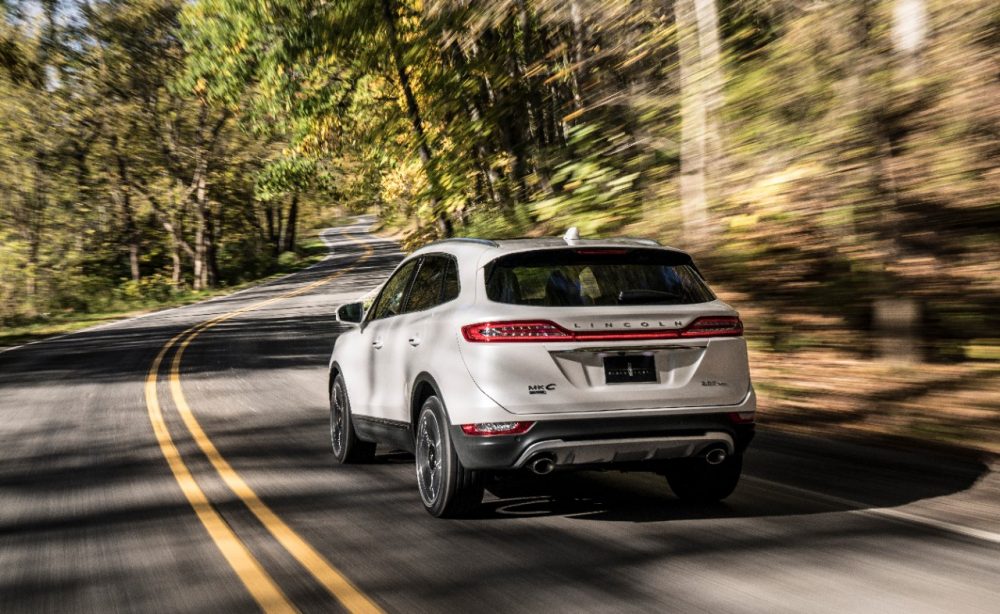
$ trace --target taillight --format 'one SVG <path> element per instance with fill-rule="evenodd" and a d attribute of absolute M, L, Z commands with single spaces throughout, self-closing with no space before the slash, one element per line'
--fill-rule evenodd
<path fill-rule="evenodd" d="M 751 424 L 755 422 L 755 412 L 752 411 L 748 412 L 731 412 L 727 414 L 731 422 L 735 424 Z"/>
<path fill-rule="evenodd" d="M 473 342 L 502 342 L 547 341 L 569 341 L 573 339 L 572 333 L 549 321 L 510 321 L 508 322 L 487 322 L 469 325 L 462 327 L 462 333 L 466 340 Z"/>
<path fill-rule="evenodd" d="M 463 337 L 469 342 L 521 342 L 612 341 L 649 340 L 702 337 L 739 336 L 743 335 L 743 326 L 739 317 L 725 316 L 700 317 L 683 329 L 633 330 L 594 330 L 570 331 L 551 321 L 518 321 L 486 322 L 462 326 Z"/>
<path fill-rule="evenodd" d="M 681 337 L 706 337 L 729 336 L 742 336 L 743 332 L 743 324 L 739 317 L 724 316 L 700 317 L 681 332 Z"/>
<path fill-rule="evenodd" d="M 525 433 L 533 427 L 534 422 L 486 422 L 488 423 L 465 424 L 460 426 L 464 434 L 474 436 L 488 436 L 517 435 Z"/>

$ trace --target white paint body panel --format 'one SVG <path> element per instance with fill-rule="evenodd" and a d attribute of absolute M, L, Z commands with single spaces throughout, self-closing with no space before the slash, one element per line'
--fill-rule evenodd
<path fill-rule="evenodd" d="M 461 288 L 458 298 L 427 310 L 373 321 L 343 333 L 336 342 L 331 361 L 343 372 L 353 414 L 407 423 L 411 420 L 411 397 L 417 377 L 430 376 L 444 400 L 452 424 L 495 421 L 576 419 L 588 417 L 620 417 L 755 410 L 755 398 L 751 385 L 745 341 L 740 337 L 695 338 L 631 341 L 472 343 L 461 337 L 461 326 L 485 321 L 549 319 L 572 331 L 593 328 L 610 331 L 682 328 L 701 316 L 736 316 L 736 310 L 720 301 L 689 305 L 541 307 L 495 303 L 486 298 L 484 268 L 491 261 L 506 254 L 567 245 L 551 240 L 505 241 L 498 246 L 454 241 L 434 244 L 416 252 L 403 262 L 428 254 L 441 253 L 456 257 Z M 638 384 L 605 384 L 602 356 L 622 349 L 654 355 L 658 382 Z M 622 246 L 620 241 L 582 241 L 587 246 Z M 530 385 L 548 386 L 545 394 L 528 394 Z M 372 344 L 380 338 L 381 348 Z"/>

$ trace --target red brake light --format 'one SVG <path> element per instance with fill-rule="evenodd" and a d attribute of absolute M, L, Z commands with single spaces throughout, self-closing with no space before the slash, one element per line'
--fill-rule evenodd
<path fill-rule="evenodd" d="M 525 433 L 532 428 L 535 422 L 494 422 L 490 423 L 466 424 L 460 426 L 464 434 L 474 436 L 486 436 L 517 435 Z"/>
<path fill-rule="evenodd" d="M 681 332 L 681 337 L 707 337 L 730 336 L 742 336 L 743 332 L 743 324 L 739 317 L 724 316 L 700 317 Z"/>
<path fill-rule="evenodd" d="M 731 422 L 735 424 L 753 424 L 755 421 L 755 412 L 752 411 L 748 412 L 731 412 L 727 414 Z"/>
<path fill-rule="evenodd" d="M 512 342 L 535 341 L 568 341 L 573 339 L 572 333 L 550 321 L 509 321 L 507 322 L 487 322 L 469 325 L 462 327 L 462 333 L 466 340 L 473 342 Z"/>

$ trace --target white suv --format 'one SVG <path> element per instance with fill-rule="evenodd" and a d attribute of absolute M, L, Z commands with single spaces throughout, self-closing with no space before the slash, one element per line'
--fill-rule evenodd
<path fill-rule="evenodd" d="M 740 477 L 743 452 L 753 436 L 755 403 L 741 321 L 733 308 L 715 298 L 688 254 L 641 239 L 579 240 L 572 231 L 563 238 L 510 240 L 452 239 L 428 245 L 405 259 L 386 282 L 366 313 L 359 302 L 340 306 L 337 318 L 351 327 L 336 340 L 329 368 L 332 449 L 340 463 L 371 461 L 377 441 L 415 453 L 418 488 L 425 508 L 434 516 L 454 516 L 469 512 L 482 502 L 484 477 L 498 471 L 529 470 L 539 474 L 567 468 L 607 468 L 663 473 L 677 497 L 716 502 L 732 493 Z"/>

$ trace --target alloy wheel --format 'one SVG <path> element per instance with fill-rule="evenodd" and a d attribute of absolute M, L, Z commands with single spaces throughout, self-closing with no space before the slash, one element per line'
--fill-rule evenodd
<path fill-rule="evenodd" d="M 416 451 L 416 468 L 419 488 L 422 499 L 427 506 L 432 506 L 437 500 L 441 492 L 444 470 L 442 440 L 442 433 L 437 418 L 433 412 L 425 411 L 421 417 L 418 429 Z"/>

